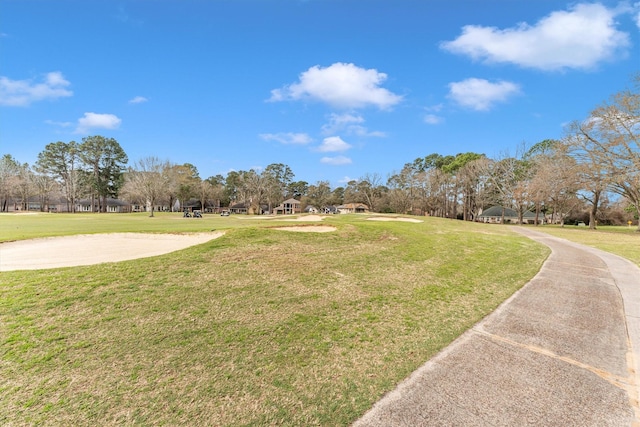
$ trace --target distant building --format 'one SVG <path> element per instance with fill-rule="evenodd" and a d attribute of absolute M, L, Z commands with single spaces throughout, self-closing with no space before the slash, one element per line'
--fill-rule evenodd
<path fill-rule="evenodd" d="M 518 211 L 510 208 L 504 208 L 501 206 L 493 206 L 481 212 L 477 219 L 479 222 L 490 223 L 502 223 L 504 217 L 504 223 L 508 223 L 515 224 L 519 223 Z M 526 210 L 523 215 L 523 224 L 535 224 L 536 218 L 535 213 Z M 540 221 L 542 221 L 541 217 Z"/>
<path fill-rule="evenodd" d="M 369 208 L 367 205 L 360 203 L 347 203 L 349 204 L 340 205 L 336 207 L 336 211 L 341 214 L 356 213 L 365 213 L 369 212 Z"/>
<path fill-rule="evenodd" d="M 274 214 L 285 214 L 283 215 L 291 214 L 295 214 L 302 213 L 301 204 L 298 200 L 292 198 L 286 200 L 278 206 L 273 210 Z"/>

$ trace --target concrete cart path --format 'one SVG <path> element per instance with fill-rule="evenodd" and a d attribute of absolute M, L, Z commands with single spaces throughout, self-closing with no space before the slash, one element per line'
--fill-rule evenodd
<path fill-rule="evenodd" d="M 640 410 L 638 405 L 640 345 L 640 268 L 617 256 L 519 226 L 517 231 L 550 247 L 552 252 L 539 273 L 524 287 L 486 318 L 429 361 L 375 405 L 353 426 L 527 426 L 640 426 Z"/>

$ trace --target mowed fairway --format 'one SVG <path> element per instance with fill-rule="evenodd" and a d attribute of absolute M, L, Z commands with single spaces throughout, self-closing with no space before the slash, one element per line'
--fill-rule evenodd
<path fill-rule="evenodd" d="M 427 218 L 422 223 L 369 221 L 362 215 L 333 216 L 311 224 L 335 226 L 335 232 L 297 233 L 275 229 L 284 225 L 302 225 L 277 219 L 265 220 L 244 217 L 184 219 L 177 213 L 150 218 L 142 215 L 64 215 L 0 216 L 1 240 L 92 232 L 188 232 L 226 230 L 225 235 L 204 244 L 159 257 L 82 267 L 0 273 L 0 425 L 188 425 L 192 426 L 293 425 L 347 426 L 365 412 L 382 395 L 525 284 L 537 272 L 548 253 L 548 249 L 510 231 L 509 227 Z"/>
<path fill-rule="evenodd" d="M 558 237 L 613 253 L 629 260 L 640 266 L 640 234 L 637 230 L 636 226 L 631 227 L 611 226 L 601 226 L 596 230 L 590 230 L 584 227 L 568 226 L 563 227 L 551 226 L 539 227 L 539 230 Z"/>

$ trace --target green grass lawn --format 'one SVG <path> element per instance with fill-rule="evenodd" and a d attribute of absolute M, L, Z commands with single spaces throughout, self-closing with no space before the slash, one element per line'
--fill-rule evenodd
<path fill-rule="evenodd" d="M 3 241 L 37 236 L 120 231 L 183 232 L 227 229 L 225 236 L 198 246 L 159 257 L 82 267 L 0 273 L 0 425 L 188 425 L 192 426 L 307 425 L 337 426 L 350 424 L 396 384 L 492 310 L 535 275 L 548 253 L 547 248 L 516 234 L 507 227 L 428 218 L 422 223 L 367 221 L 364 215 L 335 215 L 322 221 L 338 229 L 329 233 L 298 233 L 276 230 L 272 226 L 294 223 L 237 216 L 181 219 L 180 214 L 162 214 L 152 219 L 143 214 L 0 215 L 0 230 Z"/>
<path fill-rule="evenodd" d="M 68 235 L 119 232 L 177 233 L 209 231 L 213 228 L 224 229 L 253 226 L 257 220 L 253 217 L 242 215 L 236 215 L 228 217 L 221 217 L 217 215 L 205 215 L 201 218 L 183 218 L 181 213 L 169 213 L 161 212 L 155 213 L 152 219 L 148 213 L 114 214 L 97 214 L 93 213 L 67 214 L 52 214 L 46 213 L 24 214 L 0 214 L 0 242 L 40 237 L 46 237 Z"/>
<path fill-rule="evenodd" d="M 626 258 L 640 266 L 640 234 L 637 230 L 636 226 L 631 227 L 623 226 L 616 227 L 612 226 L 599 226 L 595 231 L 585 227 L 567 226 L 563 227 L 553 226 L 543 226 L 535 229 L 555 236 L 610 252 Z"/>

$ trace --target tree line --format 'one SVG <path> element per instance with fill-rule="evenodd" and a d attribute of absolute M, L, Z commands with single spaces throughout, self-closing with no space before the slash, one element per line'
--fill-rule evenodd
<path fill-rule="evenodd" d="M 139 160 L 129 167 L 127 155 L 115 139 L 96 135 L 83 138 L 81 143 L 59 141 L 46 145 L 33 166 L 20 163 L 7 153 L 0 160 L 0 211 L 7 211 L 10 199 L 26 210 L 29 199 L 38 198 L 42 210 L 56 196 L 64 197 L 70 212 L 75 211 L 76 200 L 90 198 L 95 211 L 105 212 L 108 198 L 119 198 L 149 207 L 152 216 L 156 206 L 168 206 L 171 210 L 194 199 L 204 206 L 220 207 L 242 202 L 249 213 L 269 212 L 282 201 L 291 197 L 318 208 L 347 203 L 364 203 L 374 212 L 392 212 L 475 220 L 484 209 L 496 205 L 516 210 L 521 223 L 525 212 L 534 211 L 537 217 L 563 224 L 566 219 L 588 212 L 586 220 L 593 229 L 604 212 L 614 212 L 618 220 L 632 216 L 637 220 L 640 212 L 640 74 L 633 81 L 633 87 L 615 94 L 606 102 L 594 109 L 586 119 L 571 122 L 562 138 L 543 140 L 530 147 L 522 146 L 512 155 L 507 153 L 496 158 L 473 152 L 450 155 L 430 154 L 408 163 L 384 178 L 378 173 L 372 173 L 332 189 L 328 181 L 319 181 L 314 184 L 297 180 L 291 168 L 283 163 L 270 164 L 262 170 L 235 171 L 202 179 L 194 165 L 188 163 L 180 165 L 151 156 Z"/>

